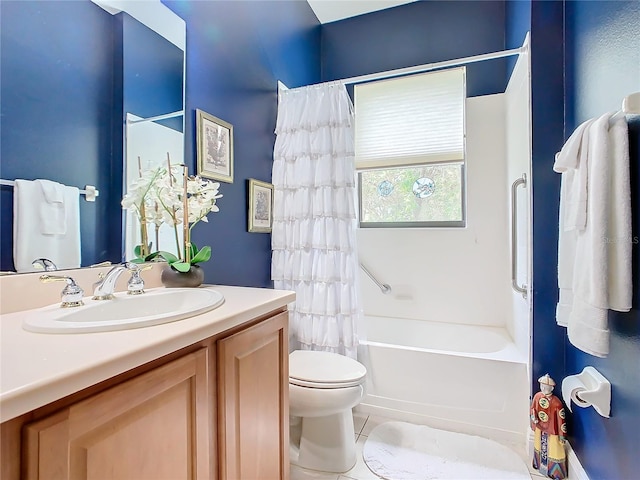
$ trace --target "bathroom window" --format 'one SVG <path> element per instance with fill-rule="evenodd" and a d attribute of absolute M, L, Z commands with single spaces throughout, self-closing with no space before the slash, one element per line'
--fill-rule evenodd
<path fill-rule="evenodd" d="M 366 170 L 359 172 L 360 227 L 460 226 L 464 224 L 462 193 L 463 189 L 464 167 L 462 163 L 449 163 L 447 164 L 429 164 L 404 167 Z"/>
<path fill-rule="evenodd" d="M 464 107 L 466 95 L 465 69 L 462 67 L 356 85 L 354 92 L 356 117 L 355 132 L 356 167 L 358 171 L 360 227 L 456 227 L 465 225 L 464 176 Z"/>

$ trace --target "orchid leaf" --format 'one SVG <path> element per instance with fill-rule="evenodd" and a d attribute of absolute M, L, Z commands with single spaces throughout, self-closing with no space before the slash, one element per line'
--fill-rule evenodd
<path fill-rule="evenodd" d="M 190 258 L 192 258 L 192 259 L 197 255 L 198 251 L 197 247 L 195 243 L 191 242 L 190 251 Z"/>
<path fill-rule="evenodd" d="M 173 266 L 175 263 L 179 262 L 179 258 L 177 257 L 173 254 L 169 252 L 163 251 L 159 251 L 161 252 L 156 252 L 158 257 L 159 256 L 165 259 L 169 264 Z"/>
<path fill-rule="evenodd" d="M 180 262 L 171 263 L 171 267 L 180 272 L 185 273 L 189 272 L 191 265 L 190 263 L 184 262 L 178 261 Z"/>
<path fill-rule="evenodd" d="M 155 252 L 151 253 L 144 258 L 144 261 L 150 261 L 154 259 L 159 256 L 161 252 Z"/>
<path fill-rule="evenodd" d="M 134 255 L 135 255 L 137 259 L 143 259 L 142 250 L 142 245 L 140 244 L 138 245 L 136 245 L 134 249 Z"/>
<path fill-rule="evenodd" d="M 211 257 L 211 247 L 209 246 L 205 246 L 199 251 L 198 251 L 196 255 L 192 257 L 191 262 L 193 264 L 204 262 L 208 261 Z"/>

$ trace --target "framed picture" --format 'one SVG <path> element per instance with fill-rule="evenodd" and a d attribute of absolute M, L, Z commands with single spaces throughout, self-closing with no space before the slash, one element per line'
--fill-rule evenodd
<path fill-rule="evenodd" d="M 253 179 L 249 179 L 249 197 L 248 220 L 248 231 L 252 232 L 267 233 L 271 232 L 273 216 L 272 212 L 273 206 L 273 185 L 269 183 L 264 182 Z"/>
<path fill-rule="evenodd" d="M 196 114 L 197 146 L 197 171 L 199 176 L 227 183 L 233 183 L 233 126 L 228 123 L 201 110 L 197 109 Z"/>

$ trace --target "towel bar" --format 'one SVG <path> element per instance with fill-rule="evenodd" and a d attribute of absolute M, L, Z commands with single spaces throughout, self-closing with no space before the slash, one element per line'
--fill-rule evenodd
<path fill-rule="evenodd" d="M 79 194 L 85 195 L 85 200 L 91 202 L 95 202 L 95 200 L 99 195 L 99 190 L 96 189 L 95 186 L 90 185 L 86 185 L 84 189 L 79 189 Z M 9 180 L 0 179 L 0 185 L 9 186 L 13 187 L 15 185 L 15 181 Z"/>

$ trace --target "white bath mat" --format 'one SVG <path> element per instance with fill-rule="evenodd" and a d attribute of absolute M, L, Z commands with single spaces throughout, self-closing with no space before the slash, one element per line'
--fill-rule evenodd
<path fill-rule="evenodd" d="M 517 454 L 508 448 L 493 441 L 480 437 L 434 429 L 429 427 L 394 421 L 381 424 L 374 428 L 366 440 L 363 451 L 364 460 L 369 468 L 377 475 L 388 480 L 475 480 L 479 479 L 532 480 L 527 467 Z"/>

